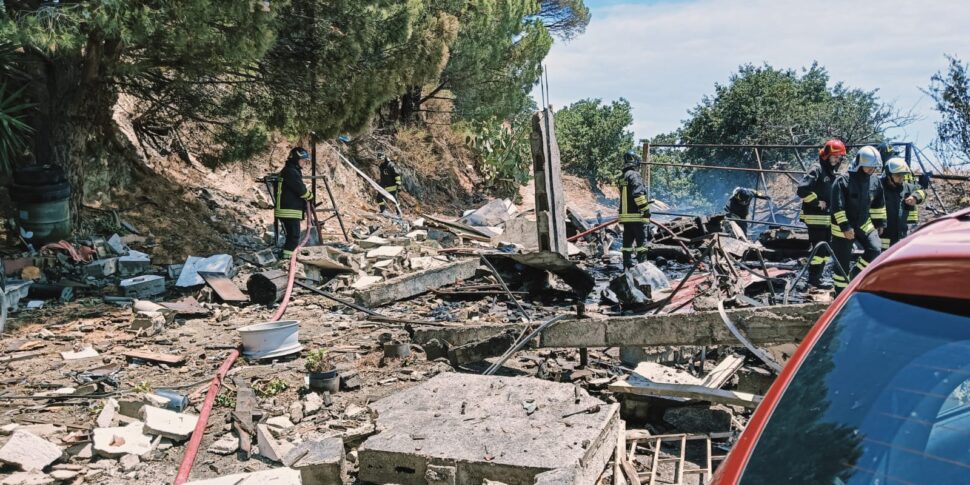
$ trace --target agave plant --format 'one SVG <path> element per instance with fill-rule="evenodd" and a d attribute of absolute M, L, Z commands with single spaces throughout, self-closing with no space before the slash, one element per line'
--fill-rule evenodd
<path fill-rule="evenodd" d="M 25 122 L 25 117 L 32 104 L 25 101 L 23 95 L 24 88 L 9 90 L 6 84 L 0 84 L 0 169 L 10 174 L 13 160 L 27 148 L 27 136 L 34 130 Z"/>

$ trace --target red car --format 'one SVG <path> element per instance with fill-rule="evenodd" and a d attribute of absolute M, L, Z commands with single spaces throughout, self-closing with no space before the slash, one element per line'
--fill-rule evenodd
<path fill-rule="evenodd" d="M 713 478 L 711 484 L 777 485 L 790 484 L 970 484 L 970 208 L 932 222 L 888 250 L 855 279 L 812 328 L 764 398 L 736 444 Z"/>

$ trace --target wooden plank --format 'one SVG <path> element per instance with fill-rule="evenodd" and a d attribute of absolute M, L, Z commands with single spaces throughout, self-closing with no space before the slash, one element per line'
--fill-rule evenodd
<path fill-rule="evenodd" d="M 232 414 L 233 422 L 233 426 L 236 431 L 239 438 L 240 447 L 245 459 L 249 459 L 252 453 L 252 443 L 255 432 L 253 420 L 253 414 L 257 407 L 256 397 L 254 392 L 247 381 L 241 377 L 237 377 L 234 381 L 236 388 L 236 400 L 234 410 Z"/>
<path fill-rule="evenodd" d="M 708 388 L 717 389 L 723 387 L 732 376 L 740 369 L 744 362 L 744 358 L 736 354 L 730 354 L 721 360 L 716 366 L 705 378 L 701 385 Z"/>
<path fill-rule="evenodd" d="M 637 395 L 668 397 L 679 397 L 739 406 L 755 409 L 764 397 L 752 394 L 718 389 L 713 389 L 698 385 L 639 382 L 636 387 L 624 381 L 618 381 L 607 388 L 612 392 Z"/>
<path fill-rule="evenodd" d="M 40 350 L 36 351 L 31 351 L 12 353 L 12 354 L 0 356 L 0 363 L 8 363 L 23 360 L 29 359 L 50 353 L 49 351 L 45 350 Z"/>
<path fill-rule="evenodd" d="M 229 303 L 247 302 L 249 299 L 246 295 L 242 293 L 232 280 L 224 275 L 215 273 L 199 272 L 200 275 L 206 283 L 209 286 L 214 290 L 222 301 Z"/>
<path fill-rule="evenodd" d="M 123 353 L 124 356 L 129 359 L 139 359 L 157 363 L 176 366 L 184 363 L 186 359 L 184 356 L 154 352 L 143 350 L 133 350 Z"/>

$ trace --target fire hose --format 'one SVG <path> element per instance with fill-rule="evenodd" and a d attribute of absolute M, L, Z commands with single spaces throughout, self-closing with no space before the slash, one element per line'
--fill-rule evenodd
<path fill-rule="evenodd" d="M 215 399 L 219 392 L 222 381 L 227 373 L 241 353 L 238 348 L 231 351 L 219 368 L 211 381 L 196 424 L 175 478 L 173 485 L 181 485 L 187 482 L 201 443 Z M 308 218 L 306 234 L 292 253 L 290 260 L 287 284 L 283 298 L 279 306 L 269 321 L 278 321 L 284 314 L 291 296 L 296 274 L 296 258 L 301 248 L 308 242 L 312 228 L 316 226 L 316 219 L 311 202 L 307 201 Z"/>

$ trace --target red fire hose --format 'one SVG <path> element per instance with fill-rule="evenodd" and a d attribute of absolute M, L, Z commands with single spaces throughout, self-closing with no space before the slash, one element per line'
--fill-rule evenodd
<path fill-rule="evenodd" d="M 185 454 L 181 462 L 173 485 L 182 485 L 187 481 L 199 449 L 215 399 L 219 392 L 221 386 L 221 382 L 240 354 L 239 349 L 233 349 L 221 365 L 210 383 L 196 426 L 187 445 Z M 290 260 L 288 281 L 283 299 L 270 321 L 278 321 L 284 313 L 287 307 L 295 280 L 296 266 L 296 258 L 299 251 L 309 240 L 311 229 L 317 223 L 311 202 L 307 201 L 308 221 L 306 234 L 291 255 Z"/>
<path fill-rule="evenodd" d="M 613 219 L 611 220 L 596 226 L 588 230 L 568 238 L 567 239 L 568 242 L 573 242 L 585 236 L 600 230 L 618 222 L 618 219 Z"/>

